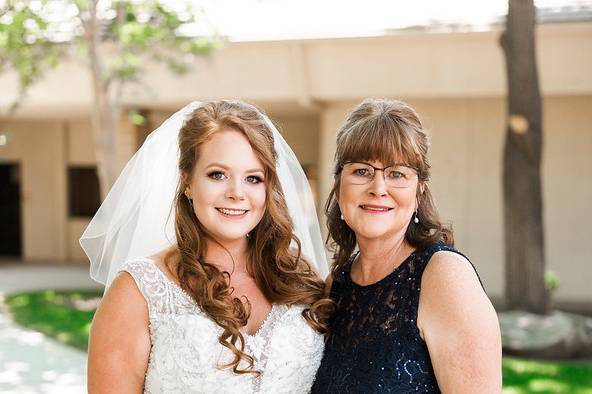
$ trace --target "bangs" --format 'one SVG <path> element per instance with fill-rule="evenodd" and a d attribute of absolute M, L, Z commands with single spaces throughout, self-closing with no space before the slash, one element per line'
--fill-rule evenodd
<path fill-rule="evenodd" d="M 380 161 L 384 167 L 395 164 L 401 164 L 421 170 L 422 166 L 421 154 L 419 146 L 413 137 L 414 131 L 409 129 L 412 125 L 406 124 L 401 124 L 389 117 L 383 116 L 375 116 L 355 123 L 349 130 L 343 130 L 343 135 L 338 139 L 337 160 L 337 165 L 340 166 L 347 162 L 372 161 Z"/>

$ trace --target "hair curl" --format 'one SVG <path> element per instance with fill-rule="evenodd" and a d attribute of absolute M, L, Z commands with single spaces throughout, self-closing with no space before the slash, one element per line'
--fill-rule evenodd
<path fill-rule="evenodd" d="M 441 221 L 429 188 L 430 167 L 428 156 L 429 138 L 415 110 L 403 101 L 379 99 L 367 99 L 352 110 L 339 130 L 337 136 L 337 144 L 334 162 L 334 183 L 325 206 L 328 230 L 327 245 L 333 253 L 333 274 L 340 270 L 354 251 L 356 246 L 356 237 L 354 232 L 341 218 L 341 213 L 337 200 L 341 179 L 341 171 L 344 164 L 350 161 L 380 161 L 385 165 L 400 163 L 418 169 L 418 185 L 417 194 L 419 223 L 410 222 L 405 233 L 406 240 L 414 247 L 420 248 L 436 242 L 453 245 L 453 230 Z"/>
<path fill-rule="evenodd" d="M 175 226 L 177 246 L 166 255 L 165 260 L 176 272 L 181 285 L 197 302 L 201 309 L 223 329 L 218 341 L 234 354 L 232 361 L 220 367 L 231 368 L 237 374 L 261 372 L 253 369 L 253 358 L 244 352 L 245 341 L 240 329 L 247 324 L 250 306 L 234 296 L 228 280 L 230 274 L 205 261 L 204 255 L 206 242 L 211 239 L 207 231 L 197 218 L 184 193 L 200 155 L 200 147 L 218 131 L 231 128 L 244 134 L 264 167 L 266 188 L 266 208 L 262 219 L 250 234 L 247 241 L 248 255 L 247 270 L 254 278 L 261 291 L 270 302 L 291 305 L 308 305 L 302 314 L 309 325 L 320 333 L 327 333 L 326 321 L 333 305 L 324 293 L 324 282 L 301 255 L 300 242 L 293 234 L 293 227 L 284 196 L 275 168 L 277 156 L 274 147 L 273 133 L 267 125 L 260 110 L 253 106 L 237 100 L 223 100 L 205 103 L 193 111 L 180 130 L 179 137 L 180 156 L 179 161 L 180 178 L 175 197 Z M 241 361 L 247 362 L 247 367 L 240 367 Z M 293 240 L 297 248 L 290 248 Z"/>

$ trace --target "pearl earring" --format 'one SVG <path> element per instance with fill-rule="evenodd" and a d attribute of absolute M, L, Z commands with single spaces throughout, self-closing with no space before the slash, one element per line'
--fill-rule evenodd
<path fill-rule="evenodd" d="M 344 218 L 342 214 L 340 216 L 341 221 L 342 220 L 344 220 Z"/>
<path fill-rule="evenodd" d="M 416 225 L 417 223 L 418 225 L 419 221 L 417 210 L 415 211 L 414 220 L 413 220 Z"/>

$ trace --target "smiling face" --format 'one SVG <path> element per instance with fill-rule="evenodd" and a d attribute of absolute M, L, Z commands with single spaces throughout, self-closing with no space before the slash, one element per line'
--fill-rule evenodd
<path fill-rule="evenodd" d="M 418 189 L 418 179 L 416 175 L 412 176 L 408 185 L 404 187 L 392 187 L 385 182 L 382 171 L 376 171 L 374 178 L 366 184 L 360 184 L 350 177 L 347 172 L 342 171 L 340 175 L 340 182 L 337 200 L 342 215 L 346 223 L 355 233 L 358 239 L 362 238 L 370 240 L 381 238 L 387 239 L 407 228 L 415 211 L 417 204 L 416 193 Z M 365 162 L 377 168 L 383 168 L 392 164 L 374 160 Z"/>
<path fill-rule="evenodd" d="M 186 195 L 193 200 L 193 207 L 196 217 L 210 235 L 218 241 L 223 243 L 244 240 L 247 234 L 257 226 L 265 212 L 266 194 L 265 172 L 262 164 L 244 134 L 234 129 L 225 129 L 216 132 L 204 143 L 199 147 L 199 157 L 194 168 L 190 182 L 185 191 Z"/>

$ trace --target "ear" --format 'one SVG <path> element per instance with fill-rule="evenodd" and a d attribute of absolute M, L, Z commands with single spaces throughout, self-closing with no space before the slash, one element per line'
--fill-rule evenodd
<path fill-rule="evenodd" d="M 191 191 L 191 180 L 189 175 L 185 173 L 182 173 L 180 174 L 181 182 L 186 185 L 184 192 L 184 193 L 186 196 L 187 197 L 191 197 L 192 192 Z"/>

